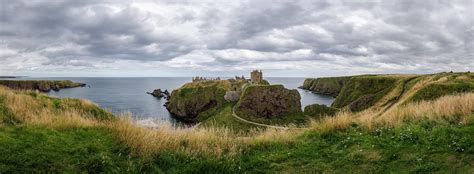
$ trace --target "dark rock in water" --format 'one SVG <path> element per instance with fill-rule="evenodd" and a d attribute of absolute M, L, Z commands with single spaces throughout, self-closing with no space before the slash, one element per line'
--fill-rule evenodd
<path fill-rule="evenodd" d="M 246 89 L 242 95 L 240 100 L 236 108 L 236 111 L 239 116 L 243 116 L 247 118 L 262 118 L 262 117 L 267 119 L 288 117 L 299 116 L 303 115 L 301 110 L 300 95 L 297 90 L 292 90 L 284 88 L 282 85 L 271 85 L 267 86 L 250 86 Z"/>
<path fill-rule="evenodd" d="M 147 94 L 149 94 L 155 97 L 160 98 L 164 97 L 165 96 L 161 90 L 162 89 L 156 89 L 152 92 L 147 92 Z"/>
<path fill-rule="evenodd" d="M 56 91 L 56 92 L 60 90 L 59 84 L 58 86 L 57 84 L 53 86 L 50 88 L 54 91 Z"/>
<path fill-rule="evenodd" d="M 165 91 L 161 93 L 165 96 L 165 99 L 169 99 L 171 96 L 169 92 L 167 91 L 169 90 L 165 90 Z"/>

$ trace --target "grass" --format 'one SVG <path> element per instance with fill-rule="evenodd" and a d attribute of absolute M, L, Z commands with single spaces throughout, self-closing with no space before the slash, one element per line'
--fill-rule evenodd
<path fill-rule="evenodd" d="M 427 120 L 441 122 L 446 121 L 456 125 L 461 124 L 461 125 L 469 123 L 474 120 L 474 93 L 466 93 L 462 94 L 445 96 L 433 101 L 424 101 L 416 102 L 391 108 L 381 114 L 378 110 L 366 110 L 358 113 L 354 113 L 347 111 L 338 112 L 334 117 L 326 117 L 319 121 L 313 121 L 310 125 L 312 128 L 322 132 L 330 132 L 340 130 L 344 130 L 352 124 L 356 124 L 369 130 L 372 130 L 378 127 L 395 127 L 409 123 Z"/>
<path fill-rule="evenodd" d="M 320 119 L 327 116 L 334 116 L 339 110 L 335 108 L 329 107 L 325 105 L 319 104 L 311 104 L 313 105 L 309 105 L 304 108 L 304 115 L 307 116 L 311 117 L 315 119 Z"/>
<path fill-rule="evenodd" d="M 177 117 L 184 120 L 191 121 L 202 121 L 208 118 L 208 116 L 220 109 L 226 102 L 223 97 L 227 89 L 230 88 L 230 82 L 225 80 L 221 80 L 219 81 L 216 80 L 212 81 L 202 81 L 190 83 L 184 85 L 180 88 L 173 91 L 167 105 L 168 110 L 172 113 Z"/>
<path fill-rule="evenodd" d="M 316 78 L 311 78 L 305 79 L 304 84 L 303 82 L 302 88 L 305 89 L 318 92 L 319 93 L 327 94 L 336 96 L 340 92 L 343 87 L 343 86 L 348 80 L 352 78 L 353 77 L 348 76 L 346 77 L 336 77 Z"/>
<path fill-rule="evenodd" d="M 442 96 L 447 95 L 458 93 L 469 92 L 474 91 L 474 82 L 470 81 L 472 82 L 460 81 L 457 80 L 452 82 L 446 83 L 436 83 L 430 84 L 426 86 L 421 89 L 413 96 L 411 100 L 413 101 L 428 100 L 432 100 L 438 98 Z"/>
<path fill-rule="evenodd" d="M 124 172 L 138 170 L 137 165 L 133 164 L 133 161 L 128 160 L 127 151 L 122 150 L 119 143 L 115 138 L 111 136 L 106 128 L 97 127 L 91 128 L 78 128 L 57 130 L 46 126 L 30 126 L 22 125 L 20 126 L 4 126 L 0 127 L 0 164 L 0 171 L 7 173 L 35 173 L 39 172 L 43 173 L 70 172 L 74 173 L 85 172 L 96 173 L 108 171 L 109 172 Z"/>
<path fill-rule="evenodd" d="M 348 171 L 359 173 L 385 173 L 389 172 L 412 173 L 474 173 L 474 92 L 443 96 L 432 100 L 425 100 L 396 105 L 385 111 L 369 109 L 355 113 L 345 110 L 338 112 L 335 116 L 312 121 L 306 130 L 298 129 L 291 130 L 259 129 L 253 130 L 244 136 L 237 135 L 228 128 L 203 127 L 191 129 L 174 128 L 169 125 L 163 125 L 156 129 L 145 128 L 135 124 L 126 115 L 110 118 L 108 112 L 85 100 L 60 99 L 48 97 L 43 94 L 30 91 L 15 91 L 0 87 L 0 154 L 0 173 L 58 172 L 77 173 L 81 172 L 130 173 L 271 173 L 275 172 L 292 173 L 344 173 Z M 223 109 L 219 111 L 214 121 L 223 122 L 229 118 L 229 110 L 232 105 L 224 105 Z"/>
<path fill-rule="evenodd" d="M 8 87 L 12 89 L 29 90 L 39 90 L 43 92 L 47 92 L 53 89 L 60 88 L 68 88 L 84 86 L 85 84 L 80 83 L 76 83 L 69 80 L 0 80 L 0 85 Z"/>
<path fill-rule="evenodd" d="M 350 171 L 356 173 L 388 173 L 392 172 L 401 173 L 469 173 L 474 171 L 474 124 L 462 126 L 454 126 L 448 123 L 432 122 L 423 122 L 414 124 L 408 124 L 395 128 L 381 128 L 368 131 L 353 124 L 343 131 L 328 133 L 323 133 L 316 131 L 309 131 L 297 137 L 290 144 L 272 143 L 265 143 L 252 146 L 242 158 L 243 164 L 243 169 L 258 172 L 307 173 L 346 173 Z"/>
<path fill-rule="evenodd" d="M 369 77 L 354 77 L 347 81 L 338 96 L 333 103 L 331 107 L 341 108 L 347 106 L 353 111 L 360 111 L 365 109 L 371 106 L 391 91 L 395 85 L 398 79 L 390 77 L 385 77 L 371 76 Z"/>
<path fill-rule="evenodd" d="M 232 116 L 232 109 L 234 105 L 229 103 L 230 104 L 227 104 L 222 108 L 215 114 L 209 117 L 210 118 L 206 120 L 202 122 L 201 122 L 200 126 L 209 128 L 212 127 L 219 127 L 229 129 L 236 133 L 250 132 L 254 129 L 260 128 L 259 127 L 239 121 Z"/>
<path fill-rule="evenodd" d="M 457 73 L 442 73 L 422 75 L 400 74 L 361 75 L 357 76 L 308 79 L 303 83 L 303 88 L 318 92 L 330 90 L 336 91 L 337 97 L 332 106 L 338 108 L 348 108 L 352 111 L 360 111 L 373 107 L 389 109 L 392 105 L 406 104 L 413 101 L 432 100 L 447 95 L 452 95 L 458 93 L 472 92 L 474 88 L 474 73 L 466 72 L 459 72 Z"/>

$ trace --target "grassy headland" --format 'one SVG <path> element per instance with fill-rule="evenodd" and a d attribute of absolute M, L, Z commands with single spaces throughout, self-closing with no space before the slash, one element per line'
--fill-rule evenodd
<path fill-rule="evenodd" d="M 359 173 L 384 173 L 389 172 L 414 173 L 418 172 L 427 173 L 435 172 L 444 173 L 474 173 L 474 94 L 471 89 L 418 100 L 411 99 L 421 90 L 433 83 L 445 83 L 433 76 L 427 75 L 415 78 L 416 82 L 406 80 L 406 89 L 400 92 L 398 85 L 367 109 L 357 112 L 344 109 L 333 116 L 311 121 L 305 129 L 254 129 L 244 134 L 237 133 L 227 128 L 208 126 L 202 126 L 191 129 L 182 129 L 164 125 L 156 129 L 145 128 L 135 124 L 125 115 L 116 117 L 86 100 L 52 98 L 33 91 L 18 91 L 0 87 L 0 168 L 0 173 L 45 171 L 52 172 L 112 172 L 223 173 L 237 173 L 248 172 L 257 173 L 280 172 L 292 173 L 309 172 L 342 173 L 349 171 Z M 216 116 L 210 115 L 209 119 L 223 123 L 232 118 L 225 112 L 233 106 L 225 103 Z M 472 75 L 459 75 L 453 79 L 462 80 L 462 83 L 472 83 Z M 379 105 L 380 101 L 385 101 L 386 105 Z M 241 122 L 238 128 L 246 126 Z"/>
<path fill-rule="evenodd" d="M 42 92 L 48 92 L 52 90 L 59 90 L 63 88 L 83 87 L 87 84 L 80 83 L 76 83 L 69 80 L 0 80 L 0 85 L 8 87 L 12 89 L 33 90 L 38 90 Z"/>
<path fill-rule="evenodd" d="M 396 74 L 380 75 L 365 75 L 342 77 L 335 77 L 311 79 L 306 79 L 302 88 L 318 92 L 325 89 L 329 86 L 331 91 L 337 91 L 337 96 L 331 107 L 338 108 L 347 108 L 353 111 L 361 111 L 373 107 L 388 107 L 400 101 L 420 101 L 424 100 L 435 99 L 445 95 L 474 91 L 474 73 L 442 73 L 423 75 Z M 340 86 L 334 84 L 339 81 L 344 83 L 338 83 Z"/>

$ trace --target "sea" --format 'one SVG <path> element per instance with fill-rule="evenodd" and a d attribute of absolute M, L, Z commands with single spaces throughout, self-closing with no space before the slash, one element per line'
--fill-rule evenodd
<path fill-rule="evenodd" d="M 171 91 L 192 80 L 192 77 L 100 77 L 93 78 L 89 77 L 57 77 L 59 78 L 22 77 L 14 80 L 71 80 L 75 82 L 87 83 L 86 87 L 63 89 L 59 91 L 51 91 L 47 95 L 63 98 L 69 97 L 72 98 L 80 98 L 87 99 L 116 114 L 130 113 L 135 121 L 146 126 L 152 126 L 156 123 L 168 122 L 174 125 L 183 123 L 171 116 L 171 115 L 164 106 L 166 99 L 156 98 L 146 93 L 158 88 L 165 90 Z M 301 103 L 303 108 L 308 105 L 313 104 L 322 104 L 329 105 L 334 101 L 333 97 L 324 95 L 316 94 L 312 92 L 297 88 L 303 84 L 304 78 L 288 78 L 278 77 L 270 78 L 264 78 L 272 84 L 283 84 L 286 88 L 293 89 L 297 89 L 301 96 Z"/>

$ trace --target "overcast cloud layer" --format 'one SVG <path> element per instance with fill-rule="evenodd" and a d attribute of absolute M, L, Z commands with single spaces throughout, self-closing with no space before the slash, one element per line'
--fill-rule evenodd
<path fill-rule="evenodd" d="M 0 75 L 65 76 L 192 76 L 196 75 L 217 76 L 227 76 L 246 73 L 253 69 L 262 69 L 270 76 L 324 76 L 369 73 L 429 73 L 443 71 L 474 71 L 474 5 L 472 0 L 460 1 L 392 1 L 388 2 L 351 0 L 347 1 L 274 1 L 184 1 L 178 3 L 171 1 L 145 1 L 117 3 L 112 1 L 81 0 L 77 1 L 1 0 L 0 35 Z"/>

